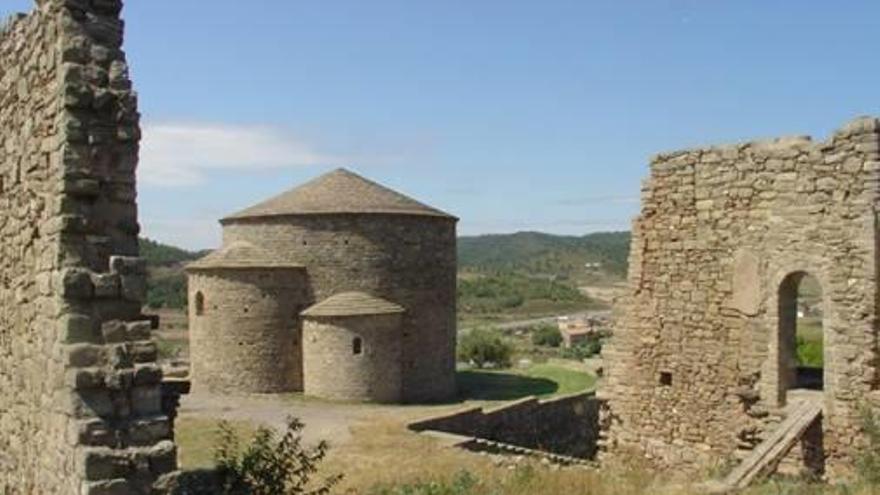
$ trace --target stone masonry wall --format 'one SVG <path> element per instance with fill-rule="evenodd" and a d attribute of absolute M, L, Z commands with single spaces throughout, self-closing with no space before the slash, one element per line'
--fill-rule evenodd
<path fill-rule="evenodd" d="M 401 347 L 402 335 L 400 314 L 368 315 L 333 317 L 305 317 L 303 329 L 303 347 L 304 391 L 306 395 L 343 400 L 365 400 L 381 402 L 399 402 L 401 398 Z M 354 354 L 354 338 L 360 339 L 360 353 Z"/>
<path fill-rule="evenodd" d="M 0 301 L 0 481 L 2 493 L 104 494 L 111 493 L 147 494 L 156 480 L 177 468 L 170 421 L 161 409 L 161 371 L 155 363 L 156 349 L 150 338 L 150 324 L 139 315 L 145 288 L 145 265 L 137 257 L 137 212 L 135 200 L 135 172 L 139 137 L 138 114 L 123 52 L 120 0 L 39 0 L 33 13 L 17 18 L 0 35 Z"/>
<path fill-rule="evenodd" d="M 196 301 L 199 293 L 203 301 L 203 314 L 197 314 L 196 304 L 191 304 L 189 310 L 191 358 L 191 375 L 195 388 L 218 392 L 285 392 L 302 390 L 302 368 L 301 319 L 299 314 L 306 306 L 308 299 L 304 269 L 288 268 L 252 269 L 217 269 L 192 271 L 189 275 L 189 301 Z"/>
<path fill-rule="evenodd" d="M 542 400 L 532 397 L 516 401 L 491 409 L 476 407 L 421 420 L 410 424 L 409 428 L 416 431 L 433 430 L 486 439 L 569 456 L 592 459 L 597 451 L 599 432 L 599 414 L 600 404 L 593 391 Z"/>
<path fill-rule="evenodd" d="M 456 244 L 454 219 L 410 215 L 354 214 L 348 215 L 306 215 L 225 222 L 223 228 L 225 245 L 238 241 L 250 242 L 284 261 L 305 265 L 313 303 L 347 290 L 366 292 L 401 305 L 408 311 L 404 314 L 402 352 L 403 400 L 412 402 L 445 400 L 453 396 L 455 388 L 456 296 Z"/>
<path fill-rule="evenodd" d="M 823 291 L 825 354 L 823 444 L 832 476 L 850 466 L 853 443 L 858 440 L 858 405 L 877 386 L 877 232 L 875 211 L 880 183 L 880 122 L 863 117 L 846 125 L 825 142 L 815 143 L 804 137 L 675 152 L 657 156 L 642 190 L 642 211 L 634 223 L 630 258 L 629 295 L 612 343 L 606 348 L 607 380 L 602 392 L 609 404 L 605 445 L 610 454 L 637 451 L 663 466 L 696 467 L 732 457 L 738 445 L 756 443 L 766 432 L 766 418 L 785 404 L 791 350 L 780 332 L 788 316 L 780 314 L 780 300 L 791 297 L 790 282 L 809 272 L 819 280 Z"/>

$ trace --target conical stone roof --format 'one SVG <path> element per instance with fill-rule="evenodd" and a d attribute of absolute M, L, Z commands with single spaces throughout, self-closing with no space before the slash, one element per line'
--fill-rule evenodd
<path fill-rule="evenodd" d="M 264 268 L 303 268 L 301 265 L 280 261 L 273 257 L 263 250 L 247 242 L 240 241 L 231 243 L 187 265 L 185 270 L 231 269 Z"/>
<path fill-rule="evenodd" d="M 225 223 L 241 219 L 279 216 L 321 214 L 357 214 L 361 213 L 418 215 L 451 218 L 455 217 L 367 179 L 345 169 L 340 168 L 272 198 L 226 217 L 220 223 Z"/>
<path fill-rule="evenodd" d="M 371 315 L 394 314 L 405 312 L 402 306 L 363 292 L 344 292 L 332 296 L 318 303 L 313 305 L 301 312 L 302 316 L 322 316 L 326 317 L 345 316 Z"/>

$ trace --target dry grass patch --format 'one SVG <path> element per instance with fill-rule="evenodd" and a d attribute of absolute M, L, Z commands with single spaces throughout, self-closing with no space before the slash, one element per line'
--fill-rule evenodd
<path fill-rule="evenodd" d="M 181 417 L 176 420 L 175 429 L 175 438 L 178 448 L 178 462 L 181 470 L 189 470 L 214 467 L 215 448 L 219 439 L 219 424 L 221 420 L 212 418 L 203 418 Z M 257 426 L 247 421 L 226 421 L 236 434 L 243 445 L 249 442 L 256 432 Z"/>
<path fill-rule="evenodd" d="M 327 473 L 344 473 L 344 477 L 336 491 L 347 494 L 397 494 L 399 487 L 433 482 L 439 485 L 455 485 L 463 475 L 478 480 L 472 491 L 463 491 L 461 495 L 491 495 L 560 494 L 621 495 L 647 493 L 676 493 L 664 488 L 662 480 L 637 467 L 627 466 L 597 470 L 581 468 L 554 469 L 536 462 L 524 461 L 514 468 L 508 464 L 498 465 L 489 457 L 448 446 L 433 438 L 409 432 L 403 423 L 390 419 L 381 419 L 354 427 L 352 440 L 344 446 L 332 448 L 321 470 Z M 456 491 L 399 491 L 408 494 L 434 493 L 459 495 Z"/>

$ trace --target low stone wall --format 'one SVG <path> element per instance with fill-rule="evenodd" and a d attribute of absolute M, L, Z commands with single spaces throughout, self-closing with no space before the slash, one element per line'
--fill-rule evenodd
<path fill-rule="evenodd" d="M 485 439 L 573 457 L 591 459 L 596 455 L 599 430 L 598 420 L 600 403 L 593 391 L 542 400 L 530 397 L 489 409 L 479 407 L 469 408 L 409 423 L 408 428 L 415 431 L 434 430 Z"/>

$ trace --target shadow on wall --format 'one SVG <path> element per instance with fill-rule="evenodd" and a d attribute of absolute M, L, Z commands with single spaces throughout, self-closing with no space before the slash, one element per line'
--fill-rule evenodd
<path fill-rule="evenodd" d="M 459 394 L 458 400 L 513 400 L 533 396 L 541 396 L 556 393 L 559 387 L 557 383 L 548 379 L 531 377 L 507 373 L 498 372 L 458 371 L 457 376 L 457 382 Z"/>
<path fill-rule="evenodd" d="M 592 390 L 569 395 L 547 399 L 527 397 L 490 408 L 480 407 L 468 407 L 412 422 L 407 426 L 410 430 L 419 432 L 431 430 L 507 444 L 580 459 L 593 459 L 598 448 L 599 416 L 600 403 Z"/>

